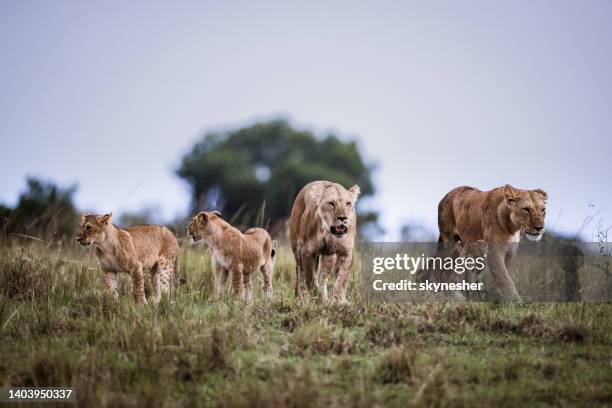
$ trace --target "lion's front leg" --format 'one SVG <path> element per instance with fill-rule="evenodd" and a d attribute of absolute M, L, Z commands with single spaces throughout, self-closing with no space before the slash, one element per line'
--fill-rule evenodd
<path fill-rule="evenodd" d="M 346 302 L 347 292 L 350 273 L 351 268 L 353 259 L 352 253 L 348 255 L 337 255 L 336 272 L 336 279 L 334 284 L 332 296 L 332 300 L 338 302 L 342 303 Z"/>
<path fill-rule="evenodd" d="M 334 254 L 330 255 L 322 256 L 321 259 L 320 268 L 318 276 L 318 282 L 319 292 L 322 300 L 327 301 L 328 299 L 328 295 L 327 284 L 329 275 L 335 268 L 337 261 L 337 256 Z"/>
<path fill-rule="evenodd" d="M 227 279 L 226 277 L 228 273 L 224 267 L 213 257 L 212 261 L 213 277 L 213 297 L 215 300 L 219 300 L 223 297 L 225 285 Z"/>
<path fill-rule="evenodd" d="M 318 293 L 317 285 L 315 279 L 315 273 L 317 272 L 318 264 L 318 255 L 311 255 L 313 254 L 303 256 L 302 261 L 303 261 L 302 266 L 303 268 L 301 272 L 303 277 L 305 281 L 306 286 L 311 296 L 316 297 Z"/>
<path fill-rule="evenodd" d="M 109 270 L 103 270 L 103 279 L 106 287 L 110 294 L 116 299 L 118 299 L 118 277 L 116 272 Z"/>
<path fill-rule="evenodd" d="M 506 251 L 503 247 L 498 246 L 492 248 L 489 252 L 487 259 L 488 259 L 488 264 L 493 280 L 495 286 L 495 290 L 500 296 L 501 300 L 508 301 L 520 301 L 521 299 L 518 293 L 515 285 L 509 275 L 505 262 Z"/>
<path fill-rule="evenodd" d="M 302 280 L 302 257 L 299 249 L 295 257 L 296 265 L 296 271 L 295 290 L 294 295 L 296 299 L 300 297 L 301 296 Z"/>

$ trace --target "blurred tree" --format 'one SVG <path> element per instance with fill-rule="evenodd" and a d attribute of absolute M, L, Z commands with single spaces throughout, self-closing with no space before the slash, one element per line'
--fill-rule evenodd
<path fill-rule="evenodd" d="M 0 239 L 5 239 L 6 237 L 6 229 L 8 220 L 12 210 L 11 208 L 2 204 L 0 204 L 0 231 L 2 231 L 2 236 L 1 234 Z"/>
<path fill-rule="evenodd" d="M 17 205 L 6 217 L 6 232 L 32 235 L 40 238 L 61 240 L 67 238 L 71 239 L 78 227 L 78 213 L 73 203 L 73 196 L 76 190 L 75 186 L 64 189 L 59 187 L 52 183 L 39 180 L 35 178 L 27 178 L 27 189 L 21 194 Z"/>
<path fill-rule="evenodd" d="M 437 234 L 432 231 L 424 225 L 417 222 L 412 222 L 402 226 L 400 232 L 400 242 L 437 242 L 438 239 Z"/>
<path fill-rule="evenodd" d="M 301 188 L 310 181 L 324 179 L 337 182 L 346 187 L 358 184 L 364 198 L 374 193 L 370 174 L 372 169 L 365 164 L 355 142 L 343 142 L 333 135 L 318 140 L 311 132 L 294 130 L 284 119 L 264 123 L 260 123 L 234 131 L 207 134 L 183 159 L 177 174 L 188 182 L 192 190 L 192 210 L 219 209 L 240 223 L 264 225 L 268 220 L 273 223 L 288 217 L 295 197 Z M 360 213 L 362 222 L 376 222 L 378 214 L 371 212 L 367 214 Z"/>
<path fill-rule="evenodd" d="M 157 219 L 159 219 L 158 212 L 157 208 L 149 207 L 148 208 L 144 208 L 140 211 L 124 212 L 120 215 L 118 224 L 124 227 L 129 227 L 139 225 L 155 224 Z"/>

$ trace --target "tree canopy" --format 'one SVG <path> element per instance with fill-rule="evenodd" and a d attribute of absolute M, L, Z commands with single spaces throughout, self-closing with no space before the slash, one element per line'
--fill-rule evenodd
<path fill-rule="evenodd" d="M 67 238 L 71 240 L 78 226 L 78 214 L 73 202 L 73 196 L 76 191 L 76 187 L 61 188 L 54 184 L 30 177 L 27 181 L 26 189 L 20 194 L 18 202 L 14 210 L 4 206 L 0 209 L 1 222 L 7 232 L 33 235 L 39 238 L 61 240 Z"/>
<path fill-rule="evenodd" d="M 374 194 L 371 178 L 371 167 L 364 163 L 355 141 L 343 142 L 332 133 L 320 139 L 311 132 L 293 129 L 285 120 L 276 120 L 222 133 L 209 133 L 184 156 L 177 174 L 190 185 L 192 192 L 192 211 L 217 209 L 245 224 L 266 221 L 276 222 L 289 216 L 294 198 L 302 187 L 310 181 L 325 179 L 336 182 L 348 188 L 356 183 L 361 187 L 362 197 Z M 370 221 L 376 219 L 375 215 L 370 213 L 366 216 Z M 260 216 L 263 209 L 266 217 Z"/>

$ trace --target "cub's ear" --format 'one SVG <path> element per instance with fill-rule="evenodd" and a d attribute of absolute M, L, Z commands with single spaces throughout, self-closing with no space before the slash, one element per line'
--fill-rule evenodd
<path fill-rule="evenodd" d="M 348 189 L 348 191 L 352 196 L 355 201 L 357 200 L 361 193 L 360 188 L 358 185 L 355 185 Z"/>
<path fill-rule="evenodd" d="M 539 189 L 536 189 L 533 191 L 541 195 L 544 202 L 546 203 L 548 198 L 548 194 L 543 190 Z"/>
<path fill-rule="evenodd" d="M 222 217 L 220 212 L 216 210 L 213 211 L 211 212 L 220 218 Z"/>
<path fill-rule="evenodd" d="M 508 204 L 513 205 L 517 200 L 517 198 L 516 189 L 509 184 L 507 184 L 503 187 L 504 197 L 505 199 Z"/>
<path fill-rule="evenodd" d="M 98 217 L 98 220 L 100 224 L 108 225 L 112 220 L 112 213 L 109 213 Z"/>
<path fill-rule="evenodd" d="M 464 256 L 467 250 L 465 243 L 461 241 L 457 241 L 453 249 L 453 253 L 458 256 Z"/>
<path fill-rule="evenodd" d="M 81 216 L 81 224 L 83 225 L 88 217 L 89 217 L 90 214 L 88 213 L 83 213 Z"/>
<path fill-rule="evenodd" d="M 204 212 L 201 212 L 197 214 L 196 217 L 197 220 L 203 223 L 206 223 L 208 219 L 208 215 Z"/>

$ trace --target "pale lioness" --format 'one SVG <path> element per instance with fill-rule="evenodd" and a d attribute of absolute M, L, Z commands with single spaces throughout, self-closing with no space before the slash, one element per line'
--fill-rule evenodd
<path fill-rule="evenodd" d="M 272 275 L 276 251 L 270 236 L 266 230 L 261 228 L 252 228 L 242 233 L 221 218 L 221 214 L 215 210 L 211 212 L 201 212 L 192 218 L 187 228 L 188 233 L 194 241 L 204 240 L 212 249 L 212 259 L 214 278 L 213 294 L 218 299 L 223 295 L 228 278 L 231 276 L 232 290 L 233 295 L 239 297 L 244 285 L 244 298 L 247 302 L 252 300 L 252 292 L 251 277 L 253 272 L 260 270 L 263 275 L 263 291 L 265 296 L 269 298 L 272 296 Z"/>
<path fill-rule="evenodd" d="M 353 251 L 357 228 L 355 206 L 361 189 L 356 185 L 347 190 L 339 184 L 327 181 L 315 181 L 308 184 L 300 191 L 295 200 L 290 217 L 290 235 L 293 253 L 296 259 L 296 274 L 295 295 L 300 297 L 303 280 L 312 294 L 320 294 L 323 299 L 327 301 L 327 280 L 330 272 L 334 271 L 335 279 L 332 295 L 334 300 L 344 302 L 346 298 L 349 274 L 353 258 Z M 314 280 L 318 268 L 318 283 Z"/>
<path fill-rule="evenodd" d="M 483 191 L 470 187 L 458 187 L 448 192 L 438 205 L 438 222 L 440 234 L 439 242 L 468 242 L 483 239 L 489 245 L 488 256 L 488 264 L 498 296 L 503 300 L 520 300 L 516 287 L 508 273 L 507 266 L 515 252 L 522 232 L 529 240 L 539 240 L 544 232 L 547 194 L 544 190 L 525 190 L 517 189 L 508 184 L 490 191 Z"/>
<path fill-rule="evenodd" d="M 105 284 L 114 296 L 118 297 L 117 286 L 117 273 L 122 272 L 129 273 L 132 278 L 133 295 L 136 303 L 146 303 L 144 288 L 144 273 L 147 272 L 151 276 L 153 302 L 158 303 L 162 293 L 169 294 L 171 279 L 178 265 L 178 257 L 179 247 L 175 236 L 170 230 L 162 226 L 154 225 L 143 225 L 122 229 L 112 224 L 112 214 L 100 215 L 83 214 L 81 227 L 76 238 L 79 244 L 85 247 L 95 244 L 95 252 L 102 270 Z"/>

